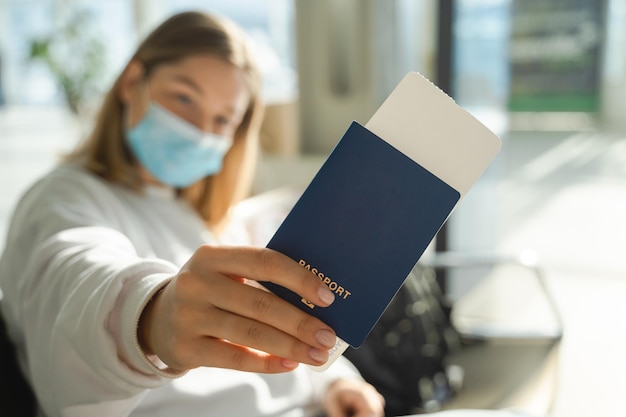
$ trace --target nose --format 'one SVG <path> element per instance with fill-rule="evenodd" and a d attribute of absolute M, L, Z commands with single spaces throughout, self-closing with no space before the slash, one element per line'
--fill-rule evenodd
<path fill-rule="evenodd" d="M 211 120 L 207 120 L 205 119 L 198 125 L 198 129 L 199 127 L 203 132 L 208 133 L 215 133 L 214 124 Z"/>
<path fill-rule="evenodd" d="M 223 124 L 219 122 L 219 119 L 211 117 L 205 117 L 202 122 L 198 127 L 203 131 L 207 133 L 217 134 L 220 135 L 225 133 Z"/>

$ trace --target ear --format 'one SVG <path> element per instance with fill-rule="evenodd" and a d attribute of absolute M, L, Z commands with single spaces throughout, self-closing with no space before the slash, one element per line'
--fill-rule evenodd
<path fill-rule="evenodd" d="M 128 103 L 131 99 L 133 93 L 137 87 L 143 80 L 145 70 L 143 64 L 137 60 L 131 60 L 120 77 L 120 84 L 118 92 L 120 100 L 124 103 Z"/>

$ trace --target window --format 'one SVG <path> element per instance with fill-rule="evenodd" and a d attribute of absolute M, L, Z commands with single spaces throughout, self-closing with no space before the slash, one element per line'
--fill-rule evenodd
<path fill-rule="evenodd" d="M 91 37 L 103 44 L 102 65 L 98 65 L 98 78 L 93 80 L 100 91 L 105 91 L 126 62 L 144 31 L 172 14 L 185 10 L 201 10 L 229 17 L 243 27 L 249 35 L 259 55 L 259 61 L 264 77 L 264 93 L 268 101 L 297 94 L 293 26 L 293 0 L 232 0 L 227 2 L 212 0 L 164 0 L 158 1 L 132 0 L 67 0 L 63 1 L 45 0 L 0 0 L 0 103 L 17 105 L 50 104 L 63 104 L 64 98 L 53 72 L 41 62 L 29 58 L 32 42 L 38 40 L 59 41 L 64 29 L 69 29 L 67 23 L 81 15 L 82 42 Z M 78 65 L 82 60 L 72 61 L 70 51 L 64 51 L 57 45 L 54 50 L 63 60 Z"/>

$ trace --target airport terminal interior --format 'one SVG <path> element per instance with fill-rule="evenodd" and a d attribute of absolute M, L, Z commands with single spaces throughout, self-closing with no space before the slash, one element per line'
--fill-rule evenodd
<path fill-rule="evenodd" d="M 459 326 L 486 331 L 493 339 L 494 354 L 467 358 L 464 386 L 448 408 L 513 409 L 530 416 L 557 417 L 612 417 L 626 414 L 626 329 L 626 99 L 626 3 L 622 0 L 318 0 L 0 0 L 0 251 L 3 246 L 10 216 L 21 193 L 56 163 L 90 128 L 94 107 L 141 37 L 165 16 L 190 8 L 226 15 L 244 27 L 255 45 L 264 79 L 265 116 L 252 198 L 280 191 L 287 196 L 265 220 L 263 233 L 272 233 L 297 193 L 310 182 L 352 120 L 365 123 L 407 72 L 417 71 L 429 79 L 502 139 L 500 153 L 451 216 L 423 258 L 424 263 L 451 261 L 445 277 L 446 294 L 454 301 Z M 75 80 L 76 95 L 59 82 L 65 76 Z M 55 59 L 67 63 L 63 69 L 51 65 Z"/>

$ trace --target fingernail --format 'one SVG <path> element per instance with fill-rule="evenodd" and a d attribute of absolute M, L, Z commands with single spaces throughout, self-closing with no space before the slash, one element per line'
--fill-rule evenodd
<path fill-rule="evenodd" d="M 309 354 L 310 358 L 317 362 L 320 362 L 325 363 L 328 359 L 328 352 L 314 348 L 309 349 Z"/>
<path fill-rule="evenodd" d="M 321 344 L 326 347 L 331 348 L 335 345 L 336 339 L 336 337 L 333 332 L 330 331 L 326 329 L 322 329 L 316 333 L 316 340 Z"/>
<path fill-rule="evenodd" d="M 335 297 L 334 293 L 330 291 L 327 287 L 322 287 L 318 290 L 318 294 L 320 298 L 323 302 L 327 304 L 331 304 L 334 301 Z"/>
<path fill-rule="evenodd" d="M 298 367 L 299 363 L 296 361 L 289 360 L 287 359 L 283 359 L 282 362 L 282 364 L 285 368 L 294 369 L 297 367 Z"/>

